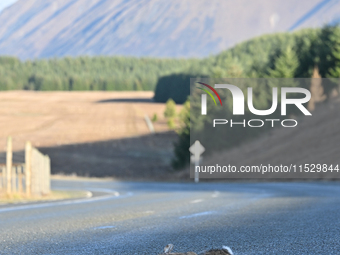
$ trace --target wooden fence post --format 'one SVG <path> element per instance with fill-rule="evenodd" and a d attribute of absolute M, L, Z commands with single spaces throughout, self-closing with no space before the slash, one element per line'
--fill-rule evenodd
<path fill-rule="evenodd" d="M 10 194 L 12 189 L 11 188 L 12 167 L 12 157 L 13 159 L 12 152 L 12 138 L 10 137 L 8 137 L 7 142 L 7 146 L 6 161 L 6 165 L 7 171 L 6 175 L 7 179 L 7 193 Z"/>
<path fill-rule="evenodd" d="M 3 166 L 0 166 L 0 180 L 1 178 L 0 185 L 0 189 L 3 193 L 4 191 L 4 182 L 5 174 L 5 170 Z"/>
<path fill-rule="evenodd" d="M 12 193 L 16 193 L 17 191 L 17 166 L 13 165 L 15 166 L 12 165 L 12 172 L 11 170 L 12 176 L 12 184 L 11 189 L 12 187 Z"/>
<path fill-rule="evenodd" d="M 23 166 L 21 165 L 17 168 L 19 169 L 18 172 L 18 191 L 21 195 L 23 192 L 23 185 L 22 180 L 23 182 L 22 178 L 23 180 L 22 176 L 23 172 Z"/>
<path fill-rule="evenodd" d="M 44 177 L 43 181 L 44 185 L 43 186 L 43 190 L 42 190 L 44 195 L 48 195 L 50 192 L 50 158 L 46 155 L 47 156 L 43 156 L 44 162 L 44 170 L 43 168 L 44 173 Z"/>
<path fill-rule="evenodd" d="M 31 178 L 32 168 L 31 170 L 32 164 L 32 146 L 30 142 L 26 142 L 25 153 L 25 182 L 26 194 L 27 196 L 31 196 Z"/>
<path fill-rule="evenodd" d="M 40 196 L 41 194 L 41 184 L 40 179 L 41 181 L 40 166 L 40 155 L 39 151 L 36 148 L 32 148 L 31 159 L 31 194 L 34 196 Z"/>

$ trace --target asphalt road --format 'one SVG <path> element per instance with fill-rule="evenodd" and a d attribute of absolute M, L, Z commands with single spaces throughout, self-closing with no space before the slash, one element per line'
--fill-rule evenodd
<path fill-rule="evenodd" d="M 91 198 L 69 201 L 19 205 L 7 207 L 0 207 L 0 254 L 159 254 L 167 243 L 175 244 L 175 251 L 200 251 L 212 248 L 219 248 L 223 245 L 230 246 L 236 254 L 340 254 L 340 183 L 223 183 L 180 184 L 168 183 L 128 183 L 108 181 L 52 181 L 52 187 L 60 189 L 90 190 L 95 195 Z"/>

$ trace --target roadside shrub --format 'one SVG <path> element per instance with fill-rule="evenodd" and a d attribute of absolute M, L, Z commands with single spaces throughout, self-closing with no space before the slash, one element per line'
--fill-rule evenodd
<path fill-rule="evenodd" d="M 175 124 L 175 120 L 172 118 L 171 118 L 167 120 L 167 124 L 170 129 L 175 129 L 176 125 Z"/>
<path fill-rule="evenodd" d="M 172 99 L 168 99 L 166 103 L 166 107 L 164 113 L 164 117 L 167 118 L 175 118 L 176 116 L 176 104 Z"/>
<path fill-rule="evenodd" d="M 158 119 L 158 115 L 155 113 L 153 116 L 151 121 L 154 122 L 156 122 Z"/>
<path fill-rule="evenodd" d="M 174 157 L 172 160 L 172 166 L 174 169 L 178 169 L 182 168 L 190 162 L 190 154 L 189 150 L 190 144 L 190 102 L 188 99 L 184 104 L 182 109 L 179 115 L 179 129 L 178 134 L 179 136 L 177 142 L 175 142 L 174 147 Z"/>

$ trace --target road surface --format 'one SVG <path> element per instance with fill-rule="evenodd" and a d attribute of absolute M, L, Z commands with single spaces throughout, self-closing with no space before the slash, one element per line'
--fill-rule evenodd
<path fill-rule="evenodd" d="M 340 184 L 336 182 L 282 183 L 202 183 L 198 184 L 188 183 L 137 183 L 106 181 L 52 181 L 52 187 L 56 189 L 66 189 L 87 190 L 93 192 L 93 197 L 69 201 L 5 206 L 0 206 L 0 254 L 139 254 L 159 254 L 165 245 L 171 243 L 175 245 L 175 251 L 200 251 L 212 248 L 220 248 L 224 245 L 230 246 L 236 254 L 340 254 Z"/>

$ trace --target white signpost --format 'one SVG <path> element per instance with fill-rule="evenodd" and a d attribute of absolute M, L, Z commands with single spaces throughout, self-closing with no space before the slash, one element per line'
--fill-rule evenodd
<path fill-rule="evenodd" d="M 194 144 L 189 148 L 189 151 L 193 154 L 191 157 L 191 162 L 194 163 L 195 167 L 195 182 L 198 183 L 199 181 L 199 174 L 198 170 L 196 173 L 196 167 L 199 166 L 200 163 L 202 159 L 201 155 L 204 153 L 205 149 L 202 145 L 197 139 Z"/>

